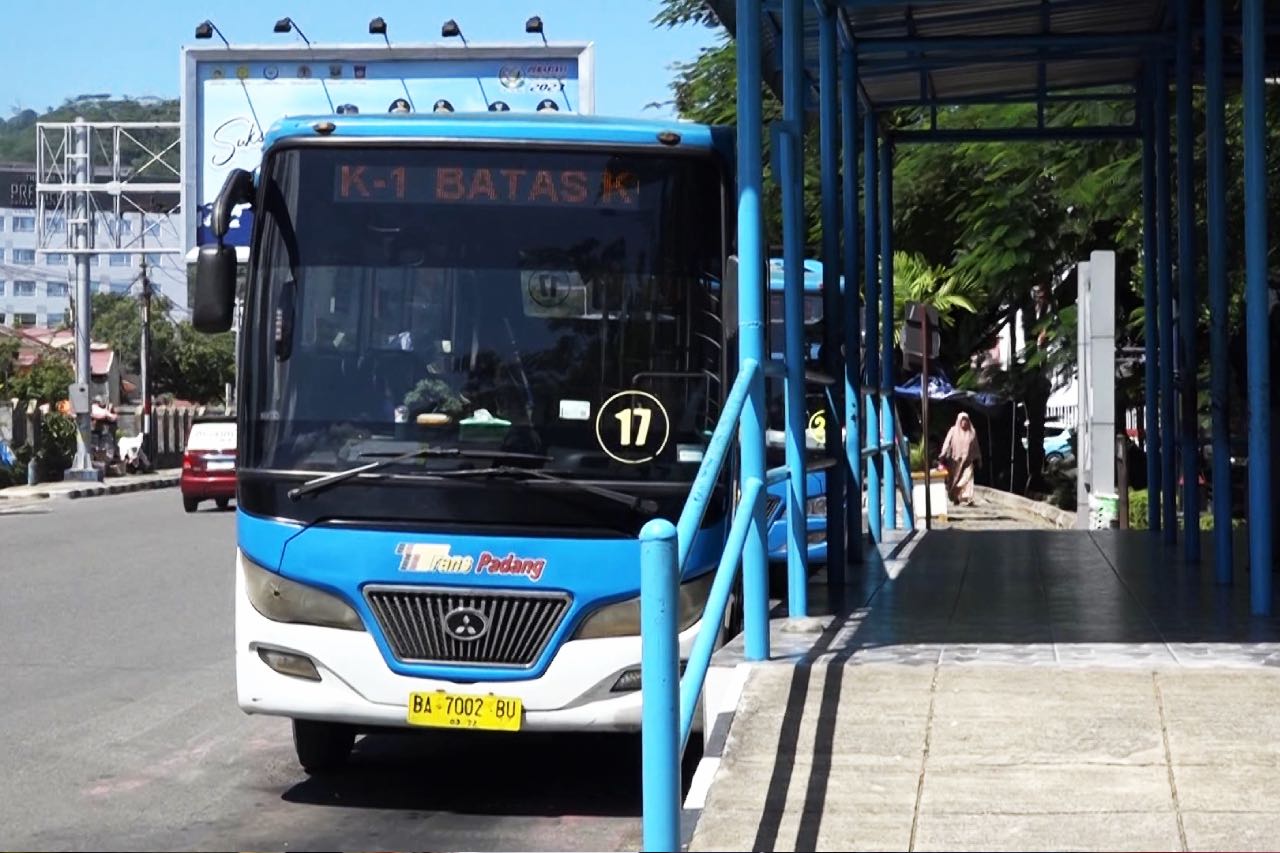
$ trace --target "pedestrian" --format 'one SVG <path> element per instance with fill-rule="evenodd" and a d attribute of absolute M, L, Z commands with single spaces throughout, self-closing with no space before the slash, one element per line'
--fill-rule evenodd
<path fill-rule="evenodd" d="M 946 435 L 941 451 L 941 458 L 947 469 L 946 487 L 951 500 L 957 504 L 974 505 L 974 481 L 976 468 L 981 464 L 982 457 L 976 430 L 972 424 L 968 414 L 963 412 L 958 415 L 956 422 Z"/>

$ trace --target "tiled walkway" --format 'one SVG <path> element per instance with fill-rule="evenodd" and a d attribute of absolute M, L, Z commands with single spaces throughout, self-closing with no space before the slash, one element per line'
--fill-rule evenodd
<path fill-rule="evenodd" d="M 1233 588 L 1214 587 L 1211 566 L 1185 566 L 1179 554 L 1140 533 L 1063 531 L 965 532 L 952 530 L 914 537 L 869 566 L 855 584 L 857 609 L 806 634 L 780 622 L 774 626 L 774 662 L 752 668 L 725 744 L 708 743 L 708 753 L 722 756 L 691 844 L 694 849 L 1280 849 L 1280 619 L 1248 616 L 1248 576 L 1241 571 Z M 716 664 L 734 666 L 732 648 Z"/>

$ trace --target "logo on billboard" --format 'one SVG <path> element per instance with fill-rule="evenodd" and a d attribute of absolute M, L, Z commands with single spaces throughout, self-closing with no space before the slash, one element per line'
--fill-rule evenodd
<path fill-rule="evenodd" d="M 279 71 L 277 66 L 269 65 L 264 68 L 263 74 L 265 79 L 270 80 L 274 80 L 278 77 Z"/>
<path fill-rule="evenodd" d="M 523 85 L 525 76 L 523 71 L 519 66 L 513 65 L 503 65 L 499 70 L 499 79 L 502 86 L 508 90 L 519 90 Z"/>
<path fill-rule="evenodd" d="M 299 65 L 297 69 L 297 77 L 300 79 L 308 79 L 312 77 L 312 71 L 309 65 Z"/>
<path fill-rule="evenodd" d="M 354 65 L 353 70 L 354 77 L 358 79 L 365 79 L 367 72 L 367 67 L 364 65 Z"/>
<path fill-rule="evenodd" d="M 250 70 L 248 65 L 239 65 L 236 70 L 236 75 L 239 80 L 246 80 L 250 75 Z"/>
<path fill-rule="evenodd" d="M 329 76 L 332 78 L 340 78 L 342 75 L 342 70 L 343 66 L 340 64 L 331 64 L 329 67 Z"/>
<path fill-rule="evenodd" d="M 224 79 L 225 75 L 225 71 L 221 68 L 214 68 L 211 72 L 211 79 L 218 80 Z"/>

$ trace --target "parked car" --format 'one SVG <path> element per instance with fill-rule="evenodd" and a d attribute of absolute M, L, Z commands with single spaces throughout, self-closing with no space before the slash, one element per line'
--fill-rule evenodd
<path fill-rule="evenodd" d="M 1063 424 L 1049 422 L 1044 425 L 1044 437 L 1043 441 L 1044 455 L 1044 460 L 1046 467 L 1057 467 L 1074 459 L 1075 449 L 1074 429 Z"/>
<path fill-rule="evenodd" d="M 196 419 L 188 433 L 179 484 L 184 510 L 189 513 L 195 512 L 202 501 L 212 499 L 219 509 L 226 509 L 236 492 L 236 476 L 237 446 L 236 425 L 234 417 L 204 417 Z"/>

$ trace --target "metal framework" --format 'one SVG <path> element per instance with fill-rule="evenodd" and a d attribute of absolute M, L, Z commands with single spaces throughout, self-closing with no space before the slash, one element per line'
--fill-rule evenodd
<path fill-rule="evenodd" d="M 179 159 L 180 125 L 175 122 L 87 122 L 81 119 L 71 123 L 37 123 L 37 198 L 36 215 L 37 253 L 55 252 L 73 256 L 75 271 L 75 385 L 71 396 L 77 415 L 79 436 L 75 458 L 67 477 L 90 480 L 100 477 L 90 458 L 90 411 L 89 407 L 91 306 L 90 259 L 97 254 L 180 255 L 179 202 L 182 184 Z M 144 435 L 150 432 L 145 320 L 149 307 L 149 289 L 144 277 L 143 399 Z M 169 247 L 146 246 L 147 237 L 163 231 L 171 237 Z M 136 234 L 126 226 L 125 214 L 139 213 L 143 221 Z M 107 245 L 97 245 L 99 224 L 106 230 Z"/>
<path fill-rule="evenodd" d="M 1144 364 L 1151 531 L 1174 545 L 1181 527 L 1188 561 L 1199 560 L 1197 294 L 1193 85 L 1205 85 L 1208 257 L 1215 579 L 1232 582 L 1230 478 L 1227 420 L 1226 142 L 1223 103 L 1228 74 L 1238 78 L 1244 101 L 1243 163 L 1248 396 L 1248 557 L 1251 611 L 1261 616 L 1271 613 L 1273 555 L 1270 359 L 1265 103 L 1266 36 L 1280 21 L 1267 19 L 1263 0 L 1243 0 L 1239 19 L 1224 22 L 1221 0 L 707 0 L 737 40 L 740 359 L 752 373 L 739 429 L 743 510 L 752 521 L 733 544 L 742 549 L 747 659 L 769 657 L 767 622 L 760 593 L 763 580 L 762 482 L 774 481 L 764 470 L 764 385 L 763 298 L 761 85 L 768 84 L 783 102 L 784 116 L 773 129 L 775 163 L 782 191 L 786 294 L 788 439 L 789 535 L 791 613 L 804 616 L 804 499 L 803 430 L 793 412 L 802 381 L 791 336 L 800 334 L 800 264 L 804 241 L 801 162 L 805 116 L 815 107 L 823 176 L 822 223 L 827 316 L 845 319 L 827 338 L 828 370 L 844 379 L 841 395 L 848 469 L 844 493 L 828 488 L 828 520 L 845 519 L 852 530 L 850 561 L 861 552 L 861 501 L 866 487 L 868 536 L 878 543 L 896 523 L 896 495 L 909 484 L 889 396 L 893 379 L 892 179 L 894 146 L 901 144 L 1074 139 L 1131 139 L 1141 145 L 1143 170 Z M 646 751 L 645 849 L 679 849 L 679 804 L 670 782 L 677 772 L 678 748 Z M 938 109 L 969 103 L 1023 103 L 1035 106 L 1035 124 L 1017 128 L 951 129 L 938 127 Z M 677 679 L 671 648 L 654 646 L 664 659 L 645 669 L 645 731 L 670 731 L 670 691 L 649 685 Z M 1056 104 L 1107 101 L 1131 105 L 1133 122 L 1109 126 L 1058 126 L 1048 114 Z M 928 128 L 891 131 L 882 114 L 902 107 L 928 111 Z M 646 561 L 647 612 L 668 613 L 671 571 L 652 573 L 666 581 L 650 583 Z M 1224 41 L 1241 35 L 1242 63 L 1224 62 Z M 654 529 L 649 535 L 653 566 L 665 559 L 657 542 L 672 534 Z M 650 771 L 660 763 L 665 786 L 650 800 Z M 839 601 L 841 564 L 828 564 L 833 600 Z M 832 276 L 839 262 L 845 276 L 843 307 Z M 865 347 L 859 359 L 857 316 L 865 310 Z M 863 153 L 861 215 L 856 169 L 858 142 Z M 840 145 L 846 169 L 837 183 L 834 153 Z M 859 294 L 858 230 L 862 235 L 863 294 Z M 646 622 L 646 644 L 662 621 Z"/>

